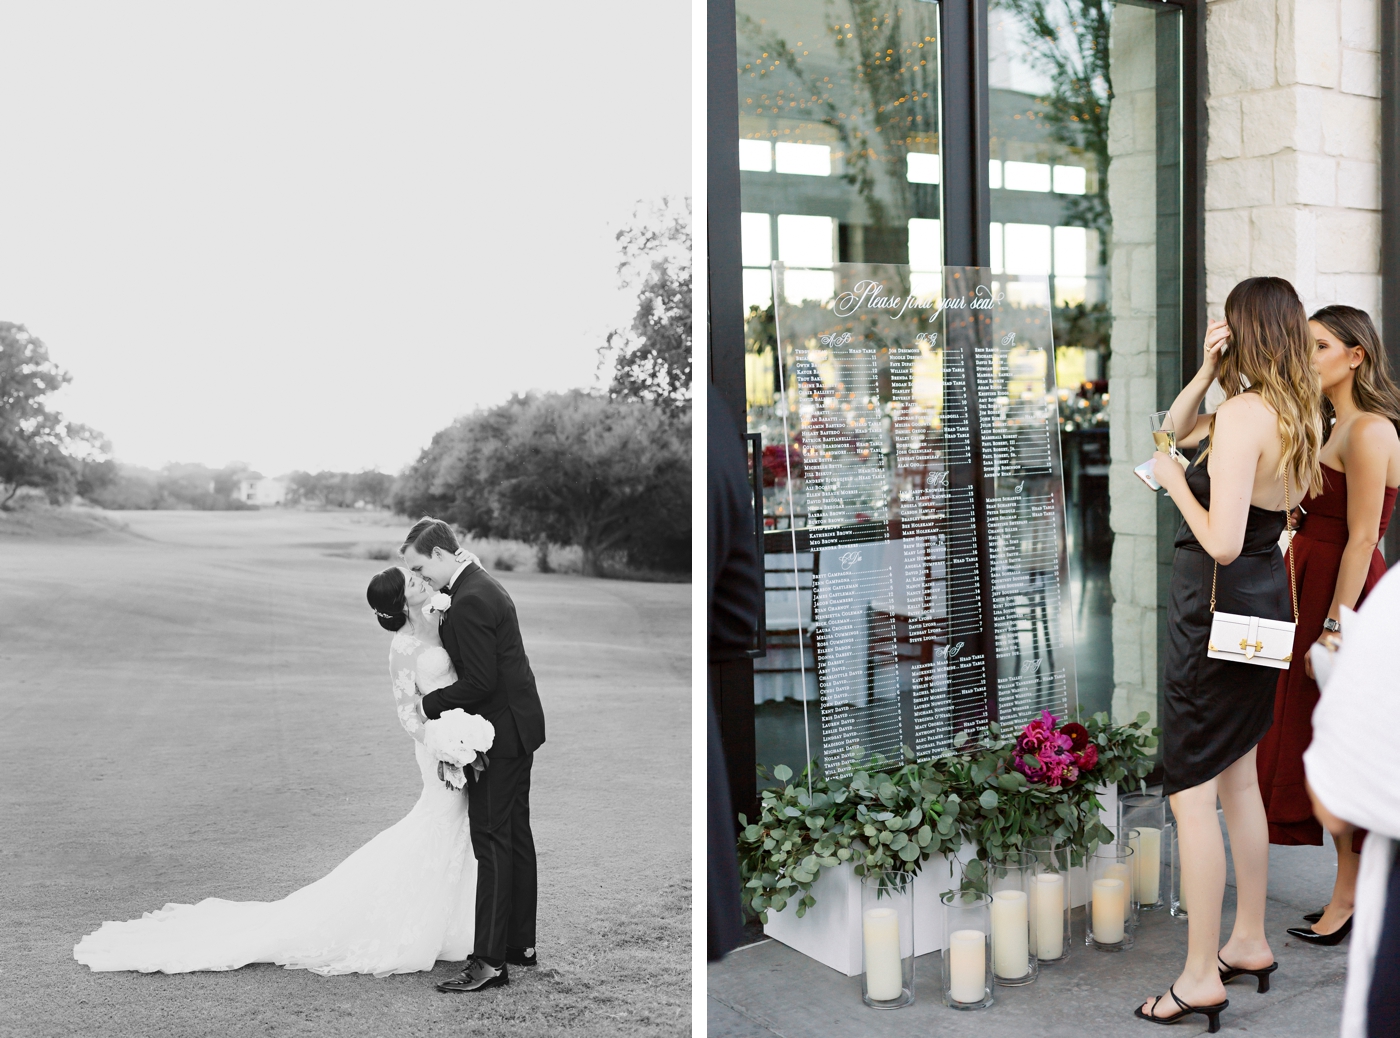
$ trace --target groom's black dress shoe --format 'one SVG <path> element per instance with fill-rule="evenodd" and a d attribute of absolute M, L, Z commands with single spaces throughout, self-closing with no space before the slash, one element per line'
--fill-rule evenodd
<path fill-rule="evenodd" d="M 505 959 L 508 964 L 523 967 L 534 967 L 538 964 L 535 947 L 520 949 L 507 947 Z"/>
<path fill-rule="evenodd" d="M 455 978 L 435 985 L 438 991 L 446 993 L 472 992 L 507 985 L 509 978 L 506 965 L 492 966 L 476 956 L 472 956 L 467 962 L 466 966 Z"/>

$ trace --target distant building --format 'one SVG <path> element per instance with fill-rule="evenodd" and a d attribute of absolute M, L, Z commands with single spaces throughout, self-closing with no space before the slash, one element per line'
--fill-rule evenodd
<path fill-rule="evenodd" d="M 234 497 L 243 503 L 260 506 L 279 506 L 285 503 L 288 487 L 288 480 L 277 478 L 256 477 L 239 480 Z"/>

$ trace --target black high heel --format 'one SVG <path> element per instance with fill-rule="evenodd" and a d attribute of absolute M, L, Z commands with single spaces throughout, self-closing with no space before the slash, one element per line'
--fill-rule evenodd
<path fill-rule="evenodd" d="M 1228 983 L 1240 976 L 1249 975 L 1256 977 L 1258 984 L 1257 989 L 1258 993 L 1268 993 L 1270 985 L 1270 975 L 1277 970 L 1278 966 L 1276 961 L 1267 967 L 1260 969 L 1249 969 L 1229 966 L 1219 955 L 1217 957 L 1221 967 L 1220 976 L 1222 983 Z"/>
<path fill-rule="evenodd" d="M 1194 1014 L 1206 1015 L 1208 1019 L 1208 1033 L 1217 1033 L 1220 1027 L 1219 1015 L 1229 1004 L 1228 999 L 1215 1005 L 1198 1007 L 1188 1005 L 1176 995 L 1173 984 L 1168 993 L 1182 1010 L 1171 1017 L 1161 1018 L 1144 1012 L 1141 1006 L 1136 1007 L 1134 1015 L 1138 1018 L 1165 1025 L 1178 1023 Z M 1157 1006 L 1163 996 L 1157 996 L 1151 1005 L 1154 1013 Z"/>
<path fill-rule="evenodd" d="M 1309 944 L 1323 946 L 1334 946 L 1338 944 L 1348 936 L 1352 929 L 1353 917 L 1349 917 L 1335 932 L 1328 934 L 1320 934 L 1311 928 L 1288 928 L 1287 933 L 1304 941 Z"/>
<path fill-rule="evenodd" d="M 1325 913 L 1325 906 L 1324 909 L 1309 913 L 1303 916 L 1304 921 L 1310 924 L 1319 922 Z"/>

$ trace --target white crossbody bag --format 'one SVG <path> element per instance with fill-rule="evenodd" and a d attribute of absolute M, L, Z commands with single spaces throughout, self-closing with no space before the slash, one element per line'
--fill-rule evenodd
<path fill-rule="evenodd" d="M 1216 611 L 1216 578 L 1218 574 L 1218 562 L 1213 571 L 1211 601 L 1212 622 L 1207 654 L 1211 658 L 1287 670 L 1290 665 L 1298 615 L 1293 547 L 1293 525 L 1288 474 L 1285 470 L 1285 506 L 1288 537 L 1288 558 L 1291 600 L 1294 617 L 1293 622 Z"/>

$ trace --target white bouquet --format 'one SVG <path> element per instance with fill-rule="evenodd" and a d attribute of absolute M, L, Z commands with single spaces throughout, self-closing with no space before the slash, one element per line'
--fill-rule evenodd
<path fill-rule="evenodd" d="M 465 784 L 465 767 L 471 767 L 479 772 L 485 769 L 484 755 L 494 742 L 494 726 L 480 715 L 470 714 L 459 708 L 445 711 L 438 719 L 427 721 L 424 732 L 424 746 L 440 760 L 439 776 L 452 788 L 459 789 Z"/>

